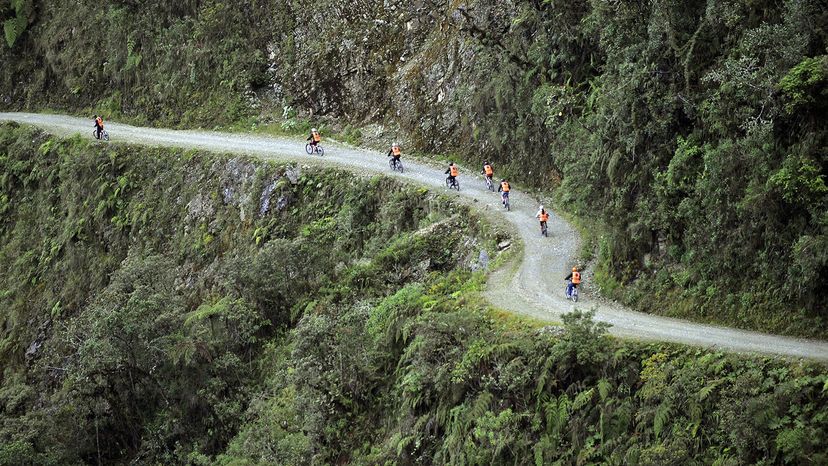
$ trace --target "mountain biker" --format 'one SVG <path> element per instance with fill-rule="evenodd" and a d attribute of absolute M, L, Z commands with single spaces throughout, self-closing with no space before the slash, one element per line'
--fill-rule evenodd
<path fill-rule="evenodd" d="M 483 161 L 483 170 L 481 173 L 485 175 L 486 180 L 490 183 L 492 182 L 493 174 L 493 168 L 491 164 L 487 161 Z"/>
<path fill-rule="evenodd" d="M 509 193 L 511 188 L 509 183 L 505 178 L 501 180 L 500 188 L 499 186 L 498 192 L 502 192 L 501 196 L 502 204 L 506 205 L 505 204 L 509 197 Z"/>
<path fill-rule="evenodd" d="M 450 176 L 447 177 L 447 181 L 450 186 L 456 184 L 456 179 L 459 175 L 459 171 L 457 166 L 452 162 L 450 162 L 449 166 L 445 173 Z"/>
<path fill-rule="evenodd" d="M 321 136 L 317 129 L 312 127 L 310 136 L 307 139 L 307 141 L 310 141 L 310 145 L 315 149 L 317 145 L 321 142 Z"/>
<path fill-rule="evenodd" d="M 101 116 L 95 115 L 94 117 L 95 131 L 95 135 L 96 139 L 100 139 L 104 129 L 104 125 L 103 120 Z"/>
<path fill-rule="evenodd" d="M 401 155 L 401 151 L 399 143 L 394 142 L 392 146 L 387 155 L 388 157 L 392 157 L 392 162 L 394 166 L 397 166 L 400 162 Z"/>
<path fill-rule="evenodd" d="M 540 223 L 541 232 L 543 233 L 544 230 L 547 225 L 547 224 L 549 217 L 549 213 L 545 210 L 543 205 L 541 205 L 539 210 L 535 217 L 539 219 Z"/>
<path fill-rule="evenodd" d="M 574 288 L 578 288 L 581 282 L 581 275 L 577 268 L 578 267 L 573 267 L 571 272 L 565 279 L 567 282 L 566 296 L 569 298 L 571 297 Z"/>

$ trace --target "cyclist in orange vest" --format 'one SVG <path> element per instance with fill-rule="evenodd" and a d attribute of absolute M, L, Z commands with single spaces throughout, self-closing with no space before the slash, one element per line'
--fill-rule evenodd
<path fill-rule="evenodd" d="M 388 157 L 392 157 L 394 163 L 397 164 L 400 162 L 401 155 L 401 151 L 399 143 L 395 142 L 394 142 L 392 146 L 387 155 Z"/>
<path fill-rule="evenodd" d="M 488 162 L 484 160 L 483 166 L 483 170 L 481 173 L 485 175 L 486 179 L 490 182 L 492 181 L 493 177 L 493 169 L 492 165 Z"/>
<path fill-rule="evenodd" d="M 446 178 L 450 185 L 456 183 L 456 179 L 459 175 L 458 167 L 453 163 L 455 162 L 450 162 L 449 166 L 445 173 L 445 174 L 450 175 Z"/>
<path fill-rule="evenodd" d="M 508 199 L 510 190 L 510 184 L 505 178 L 501 180 L 500 188 L 499 186 L 498 192 L 502 192 L 501 196 L 502 204 L 506 205 L 505 204 L 507 199 Z"/>
<path fill-rule="evenodd" d="M 549 219 L 549 213 L 544 209 L 543 205 L 541 205 L 539 210 L 535 217 L 539 219 L 540 223 L 541 232 L 543 233 L 544 229 L 547 225 L 547 223 Z"/>
<path fill-rule="evenodd" d="M 307 139 L 307 141 L 310 141 L 310 145 L 315 148 L 321 141 L 321 136 L 317 129 L 312 127 L 310 136 Z"/>
<path fill-rule="evenodd" d="M 95 122 L 95 135 L 96 139 L 100 139 L 104 129 L 104 125 L 103 120 L 101 116 L 96 115 L 94 116 Z"/>
<path fill-rule="evenodd" d="M 573 267 L 571 272 L 565 279 L 567 282 L 567 287 L 566 294 L 567 298 L 572 297 L 572 289 L 579 287 L 581 280 L 581 275 L 577 268 L 578 267 Z"/>

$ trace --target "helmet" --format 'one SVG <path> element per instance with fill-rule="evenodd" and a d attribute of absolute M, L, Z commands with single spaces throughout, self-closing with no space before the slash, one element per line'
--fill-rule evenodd
<path fill-rule="evenodd" d="M 573 267 L 572 270 L 573 272 L 577 272 L 577 267 Z"/>
<path fill-rule="evenodd" d="M 454 162 L 452 161 L 450 161 L 450 165 L 454 165 Z"/>
<path fill-rule="evenodd" d="M 504 182 L 508 181 L 504 178 L 500 180 L 502 181 L 500 182 Z"/>
<path fill-rule="evenodd" d="M 485 165 L 489 165 L 489 162 L 488 161 L 484 161 L 483 164 Z"/>
<path fill-rule="evenodd" d="M 398 142 L 394 142 L 392 145 L 392 147 L 398 147 L 400 146 Z"/>
<path fill-rule="evenodd" d="M 312 128 L 311 130 L 312 132 L 316 132 L 319 131 L 315 128 Z"/>
<path fill-rule="evenodd" d="M 544 206 L 542 205 L 540 205 L 539 210 L 544 210 Z"/>

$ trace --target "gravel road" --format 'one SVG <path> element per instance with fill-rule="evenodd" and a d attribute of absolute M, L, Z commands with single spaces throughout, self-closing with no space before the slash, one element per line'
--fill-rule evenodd
<path fill-rule="evenodd" d="M 563 297 L 564 284 L 563 279 L 575 260 L 579 242 L 577 234 L 569 224 L 556 215 L 551 216 L 548 227 L 549 238 L 541 237 L 535 215 L 539 203 L 527 195 L 513 190 L 511 194 L 512 212 L 503 212 L 498 194 L 487 191 L 477 168 L 461 167 L 460 178 L 461 190 L 455 194 L 460 200 L 476 206 L 493 220 L 510 222 L 525 247 L 522 262 L 516 267 L 505 267 L 491 274 L 486 294 L 492 305 L 518 313 L 549 321 L 558 321 L 561 314 L 571 311 L 575 306 Z M 612 325 L 610 332 L 620 337 L 687 344 L 712 349 L 748 353 L 757 353 L 828 361 L 828 342 L 785 337 L 703 324 L 631 311 L 620 305 L 597 298 L 586 285 L 577 307 L 584 309 L 595 309 L 597 319 Z M 305 154 L 304 141 L 281 138 L 197 131 L 181 131 L 137 127 L 109 122 L 106 127 L 113 141 L 146 145 L 204 149 L 218 152 L 248 154 L 285 161 L 320 162 L 319 157 Z M 403 158 L 406 170 L 403 175 L 390 173 L 384 154 L 347 147 L 327 141 L 324 163 L 338 165 L 360 173 L 384 173 L 390 176 L 398 176 L 435 190 L 446 190 L 444 168 Z M 0 113 L 0 119 L 35 125 L 60 135 L 71 135 L 79 132 L 86 137 L 92 138 L 92 120 L 59 115 L 16 113 Z"/>

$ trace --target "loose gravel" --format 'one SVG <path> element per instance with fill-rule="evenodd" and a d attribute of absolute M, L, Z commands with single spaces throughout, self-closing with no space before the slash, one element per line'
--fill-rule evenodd
<path fill-rule="evenodd" d="M 548 224 L 549 237 L 541 237 L 535 214 L 540 204 L 527 194 L 511 190 L 511 212 L 503 211 L 498 194 L 487 191 L 478 168 L 461 167 L 459 192 L 446 190 L 444 168 L 404 158 L 405 174 L 390 173 L 385 155 L 326 141 L 324 157 L 306 155 L 303 140 L 226 133 L 143 128 L 109 122 L 106 127 L 114 143 L 121 142 L 144 145 L 202 149 L 219 152 L 256 155 L 265 158 L 313 164 L 335 164 L 358 173 L 369 174 L 380 173 L 401 178 L 437 191 L 442 190 L 480 209 L 490 220 L 510 226 L 523 244 L 523 256 L 515 267 L 504 266 L 490 275 L 486 296 L 494 306 L 542 320 L 557 322 L 562 314 L 571 311 L 577 306 L 564 298 L 564 278 L 575 262 L 580 240 L 571 225 L 553 213 Z M 692 322 L 632 311 L 594 295 L 586 283 L 577 308 L 596 310 L 596 319 L 612 325 L 610 332 L 616 336 L 651 341 L 663 341 L 692 345 L 715 350 L 763 354 L 828 361 L 828 342 L 779 336 Z M 92 120 L 60 115 L 16 113 L 0 113 L 0 119 L 39 126 L 55 134 L 70 135 L 80 132 L 85 137 L 92 137 Z"/>

